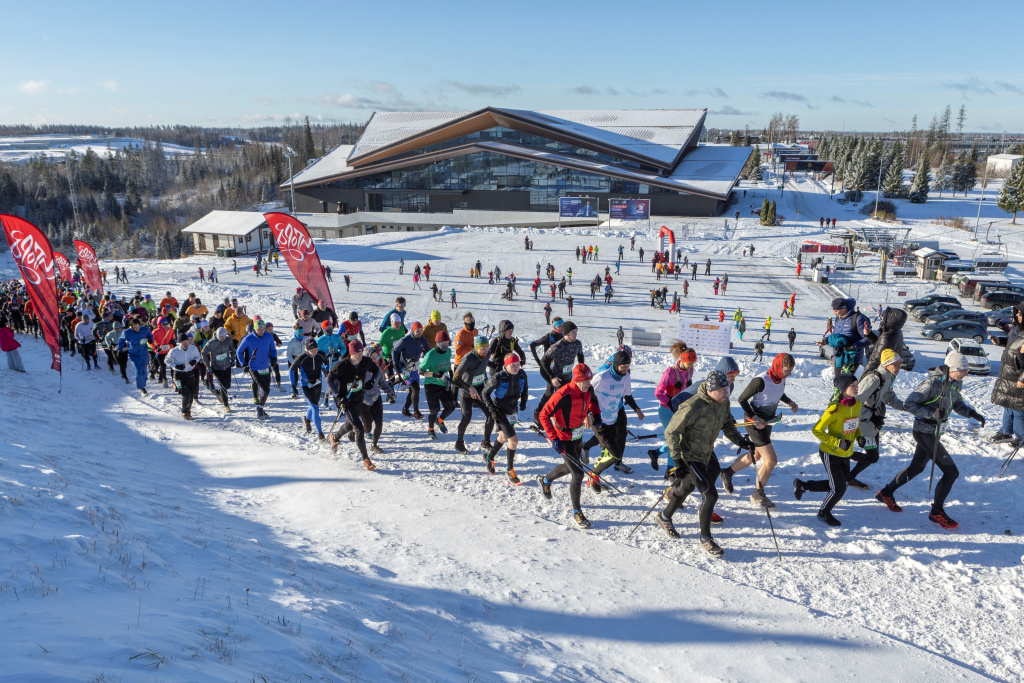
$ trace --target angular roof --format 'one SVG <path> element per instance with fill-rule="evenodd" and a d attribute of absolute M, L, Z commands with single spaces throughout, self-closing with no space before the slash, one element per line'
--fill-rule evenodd
<path fill-rule="evenodd" d="M 293 176 L 294 183 L 299 184 L 306 183 L 320 179 L 346 173 L 352 170 L 348 165 L 347 160 L 355 145 L 340 145 L 328 154 L 311 164 L 301 171 Z M 286 187 L 291 181 L 287 181 L 282 187 Z"/>
<path fill-rule="evenodd" d="M 534 131 L 575 142 L 582 146 L 610 152 L 670 170 L 684 149 L 695 144 L 701 130 L 706 113 L 706 109 L 668 110 L 590 110 L 536 111 L 487 107 L 473 112 L 375 112 L 347 160 L 354 166 L 381 160 L 387 156 L 499 125 L 530 132 Z"/>
<path fill-rule="evenodd" d="M 263 213 L 257 212 L 215 210 L 181 231 L 185 233 L 193 233 L 244 236 L 264 225 L 266 221 Z"/>

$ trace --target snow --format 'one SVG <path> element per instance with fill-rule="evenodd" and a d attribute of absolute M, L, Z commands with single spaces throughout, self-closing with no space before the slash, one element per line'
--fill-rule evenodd
<path fill-rule="evenodd" d="M 734 340 L 741 385 L 768 365 L 752 362 L 752 347 L 766 314 L 775 321 L 765 360 L 784 349 L 788 327 L 796 328 L 798 365 L 787 391 L 801 406 L 774 430 L 779 463 L 766 492 L 780 505 L 772 517 L 783 559 L 778 560 L 765 514 L 749 504 L 753 470 L 736 475 L 737 495 L 721 494 L 718 510 L 726 522 L 713 530 L 726 558 L 712 561 L 698 548 L 694 498 L 675 518 L 682 540 L 670 540 L 649 519 L 627 540 L 627 535 L 665 486 L 644 452 L 661 440 L 630 442 L 625 456 L 635 473 L 607 472 L 624 495 L 582 494 L 592 530 L 573 528 L 565 479 L 554 483 L 554 501 L 541 499 L 534 480 L 557 462 L 554 452 L 532 431 L 522 435 L 516 459 L 521 488 L 484 474 L 479 452 L 480 421 L 470 424 L 467 457 L 453 451 L 453 433 L 429 443 L 422 423 L 401 419 L 397 405 L 388 406 L 377 471 L 364 471 L 348 441 L 333 455 L 301 431 L 301 403 L 273 390 L 268 421 L 257 423 L 243 383 L 230 416 L 219 413 L 205 389 L 191 424 L 180 421 L 176 395 L 151 383 L 148 399 L 104 371 L 85 373 L 78 358 L 66 357 L 62 390 L 41 343 L 20 334 L 28 376 L 1 370 L 0 545 L 3 560 L 0 599 L 9 629 L 0 646 L 5 676 L 16 679 L 361 680 L 600 681 L 753 680 L 771 675 L 803 680 L 1020 680 L 1024 674 L 1020 461 L 996 478 L 1009 449 L 986 442 L 1002 413 L 987 402 L 1000 355 L 989 344 L 994 374 L 964 380 L 964 396 L 989 419 L 982 431 L 957 416 L 943 440 L 961 471 L 946 508 L 962 527 L 947 533 L 926 520 L 929 498 L 924 474 L 897 493 L 905 512 L 891 514 L 866 491 L 851 489 L 835 511 L 844 526 L 828 530 L 813 518 L 822 496 L 808 493 L 800 503 L 791 498 L 791 479 L 824 477 L 810 429 L 830 395 L 815 348 L 835 289 L 794 278 L 793 250 L 804 238 L 826 241 L 817 216 L 837 215 L 841 226 L 863 220 L 854 207 L 838 207 L 818 184 L 799 179 L 784 192 L 749 187 L 737 210 L 774 198 L 788 221 L 779 229 L 745 219 L 655 219 L 648 230 L 621 226 L 554 230 L 471 228 L 316 241 L 323 261 L 332 267 L 340 315 L 357 309 L 370 338 L 397 294 L 408 297 L 411 320 L 425 320 L 435 307 L 454 333 L 464 312 L 473 311 L 480 326 L 510 317 L 524 342 L 543 333 L 542 298 L 528 296 L 537 263 L 574 270 L 575 315 L 588 359 L 595 365 L 611 353 L 618 324 L 674 335 L 675 318 L 649 306 L 648 289 L 661 284 L 681 293 L 681 281 L 657 282 L 628 245 L 630 233 L 650 253 L 662 224 L 677 230 L 677 244 L 701 266 L 684 302 L 687 316 L 743 310 L 749 322 L 745 341 Z M 229 295 L 287 332 L 294 281 L 284 266 L 254 281 L 243 258 L 236 276 L 228 259 L 200 256 L 174 261 L 121 261 L 132 283 L 113 292 L 196 293 L 209 305 Z M 866 308 L 943 288 L 911 279 L 876 285 L 877 262 L 865 257 L 843 287 Z M 860 477 L 877 488 L 907 464 L 913 448 L 909 415 L 890 410 L 880 461 Z M 669 356 L 663 349 L 635 347 L 633 391 L 647 418 L 628 426 L 637 434 L 658 430 L 653 388 Z M 943 206 L 906 207 L 915 234 L 937 233 L 946 245 L 968 250 L 970 235 L 930 224 L 934 215 L 970 215 L 970 204 L 958 198 Z M 911 320 L 905 334 L 921 372 L 939 362 L 946 345 L 921 338 Z M 585 282 L 611 265 L 616 295 L 609 307 L 588 298 Z M 446 303 L 411 288 L 411 267 L 429 261 Z M 485 275 L 494 265 L 519 274 L 519 298 L 507 303 Z M 716 301 L 702 263 L 709 257 L 714 275 L 729 272 L 729 291 Z M 1017 233 L 1005 230 L 1014 281 L 1024 258 Z M 601 260 L 584 265 L 574 260 L 574 247 L 599 244 Z M 895 389 L 904 398 L 923 376 L 902 372 Z M 781 302 L 796 292 L 796 318 L 778 319 Z M 220 284 L 198 282 L 199 267 L 218 269 Z M 530 358 L 531 409 L 542 388 Z M 466 276 L 478 257 L 485 264 L 483 280 Z M 615 247 L 622 243 L 627 256 L 614 276 Z M 735 450 L 722 440 L 717 455 L 728 464 Z M 0 255 L 0 276 L 11 277 L 11 257 Z M 758 246 L 755 259 L 740 256 L 747 243 Z M 446 302 L 451 287 L 458 291 L 458 311 Z M 699 358 L 701 377 L 718 360 Z M 536 251 L 523 251 L 523 234 L 534 238 Z"/>
<path fill-rule="evenodd" d="M 25 163 L 38 156 L 58 159 L 62 159 L 73 152 L 80 157 L 90 150 L 101 156 L 111 156 L 115 152 L 130 146 L 135 147 L 151 146 L 153 142 L 141 139 L 117 137 L 104 137 L 93 135 L 81 135 L 48 134 L 32 136 L 0 136 L 0 161 L 12 163 Z M 165 157 L 170 157 L 190 155 L 194 154 L 194 148 L 168 143 L 163 144 Z"/>

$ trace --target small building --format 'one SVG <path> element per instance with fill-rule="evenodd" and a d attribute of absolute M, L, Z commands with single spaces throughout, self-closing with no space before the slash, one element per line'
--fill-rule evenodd
<path fill-rule="evenodd" d="M 192 235 L 194 250 L 197 254 L 252 255 L 268 251 L 275 246 L 273 234 L 262 213 L 256 212 L 215 210 L 181 231 Z M 218 250 L 234 250 L 232 254 Z"/>
<path fill-rule="evenodd" d="M 913 252 L 915 259 L 915 269 L 919 278 L 925 280 L 933 280 L 938 278 L 939 272 L 945 261 L 949 260 L 949 255 L 930 248 L 920 248 Z"/>
<path fill-rule="evenodd" d="M 1024 159 L 1024 156 L 1012 154 L 997 154 L 988 156 L 988 171 L 992 173 L 1004 173 L 1008 174 L 1017 163 Z"/>

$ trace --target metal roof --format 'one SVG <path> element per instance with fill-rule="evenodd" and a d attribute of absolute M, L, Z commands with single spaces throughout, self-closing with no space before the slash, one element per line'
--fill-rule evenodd
<path fill-rule="evenodd" d="M 347 163 L 347 159 L 354 149 L 355 145 L 340 145 L 326 155 L 308 166 L 293 177 L 295 183 L 302 183 L 344 173 L 353 170 Z M 287 181 L 284 186 L 292 181 Z"/>
<path fill-rule="evenodd" d="M 185 233 L 195 233 L 240 236 L 246 235 L 265 224 L 266 220 L 263 213 L 255 212 L 215 210 L 181 231 Z"/>
<path fill-rule="evenodd" d="M 681 151 L 698 136 L 706 113 L 705 109 L 589 110 L 555 110 L 539 111 L 491 108 L 491 111 L 515 117 L 543 126 L 637 154 L 668 164 L 673 163 Z M 454 120 L 485 111 L 440 112 L 376 112 L 367 124 L 363 134 L 350 154 L 351 158 L 356 159 L 386 146 L 439 127 Z"/>

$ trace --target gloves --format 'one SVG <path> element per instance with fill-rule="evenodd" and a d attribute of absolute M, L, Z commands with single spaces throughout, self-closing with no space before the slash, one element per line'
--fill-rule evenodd
<path fill-rule="evenodd" d="M 843 451 L 849 450 L 851 446 L 851 441 L 847 439 L 843 439 L 839 441 L 838 448 Z"/>
<path fill-rule="evenodd" d="M 521 411 L 525 411 L 526 409 L 526 402 L 521 402 L 520 405 L 519 410 Z"/>
<path fill-rule="evenodd" d="M 980 423 L 981 427 L 984 427 L 986 422 L 985 418 L 981 414 L 976 411 L 972 410 L 968 417 L 974 419 Z"/>
<path fill-rule="evenodd" d="M 179 364 L 175 366 L 174 365 L 174 369 L 179 372 L 184 372 L 185 370 L 185 365 L 183 364 Z"/>
<path fill-rule="evenodd" d="M 879 430 L 883 429 L 884 423 L 884 417 L 876 415 L 870 418 L 870 422 Z"/>
<path fill-rule="evenodd" d="M 560 440 L 555 440 L 552 444 L 553 450 L 560 455 L 564 455 L 564 446 Z"/>
<path fill-rule="evenodd" d="M 740 452 L 745 451 L 752 451 L 756 448 L 752 441 L 748 437 L 744 436 L 743 438 L 743 442 L 739 448 Z"/>
<path fill-rule="evenodd" d="M 397 396 L 393 393 L 388 395 L 388 403 L 391 404 L 395 403 L 396 397 Z"/>

